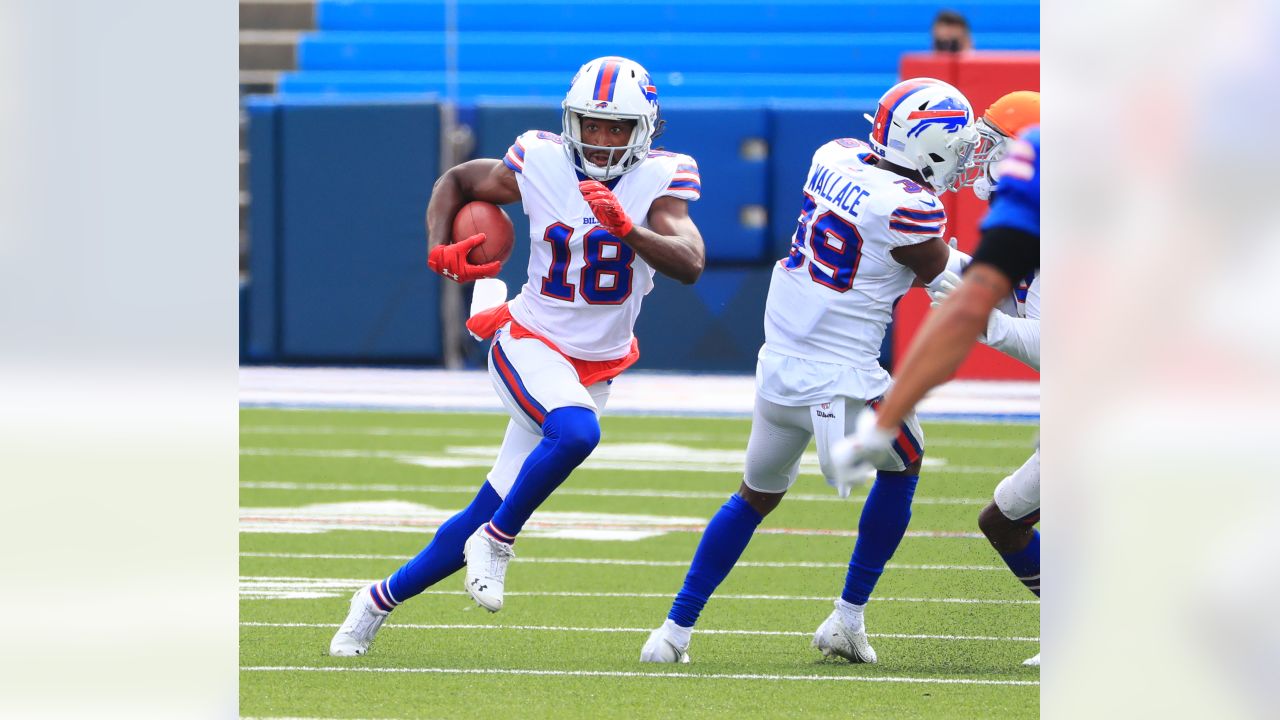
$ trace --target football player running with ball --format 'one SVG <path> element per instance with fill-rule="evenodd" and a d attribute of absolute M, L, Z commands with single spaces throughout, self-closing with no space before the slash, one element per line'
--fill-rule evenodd
<path fill-rule="evenodd" d="M 945 243 L 946 215 L 937 194 L 957 190 L 978 139 L 971 104 L 956 88 L 935 79 L 919 78 L 898 83 L 881 98 L 868 143 L 852 139 L 837 139 L 816 150 L 803 191 L 803 202 L 791 253 L 774 267 L 766 308 L 765 341 L 758 358 L 755 405 L 743 483 L 710 521 L 665 623 L 653 632 L 641 651 L 642 662 L 687 662 L 691 631 L 707 601 L 735 564 L 763 518 L 777 506 L 796 479 L 801 457 L 811 438 L 816 438 L 822 473 L 846 497 L 850 486 L 837 483 L 831 447 L 853 430 L 853 421 L 864 407 L 876 404 L 892 381 L 877 359 L 894 306 L 918 278 L 930 288 L 948 267 L 956 273 L 968 258 Z M 812 641 L 819 650 L 858 662 L 875 663 L 877 655 L 868 643 L 863 614 L 873 588 L 906 532 L 924 451 L 924 437 L 914 414 L 903 416 L 894 429 L 891 453 L 876 463 L 877 473 L 863 509 L 844 589 Z"/>
<path fill-rule="evenodd" d="M 356 592 L 348 616 L 330 644 L 330 655 L 364 655 L 384 620 L 395 607 L 466 566 L 465 588 L 477 603 L 493 613 L 502 609 L 505 575 L 514 542 L 531 515 L 594 449 L 600 438 L 599 414 L 609 397 L 611 380 L 635 362 L 640 353 L 632 329 L 657 271 L 689 285 L 699 278 L 705 263 L 704 241 L 688 213 L 688 203 L 700 197 L 700 177 L 695 161 L 686 155 L 650 149 L 661 128 L 657 92 L 643 66 L 621 57 L 605 57 L 587 62 L 573 79 L 563 105 L 563 132 L 529 131 L 518 137 L 503 159 L 477 159 L 451 168 L 436 182 L 427 211 L 430 269 L 461 283 L 497 274 L 497 264 L 470 265 L 466 255 L 483 234 L 448 245 L 453 217 L 463 205 L 476 199 L 502 205 L 520 200 L 530 220 L 531 250 L 527 282 L 515 298 L 473 315 L 467 327 L 477 338 L 492 338 L 488 374 L 511 417 L 498 458 L 471 504 L 444 523 L 424 550 L 385 579 Z"/>

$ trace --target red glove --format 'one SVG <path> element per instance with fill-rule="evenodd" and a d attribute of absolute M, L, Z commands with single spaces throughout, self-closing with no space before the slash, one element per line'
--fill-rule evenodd
<path fill-rule="evenodd" d="M 487 236 L 483 233 L 478 233 L 456 243 L 436 245 L 429 253 L 428 265 L 431 270 L 458 283 L 463 283 L 495 276 L 499 273 L 502 264 L 496 261 L 480 265 L 471 265 L 467 259 L 467 255 L 472 248 L 484 241 Z"/>
<path fill-rule="evenodd" d="M 600 182 L 592 180 L 579 182 L 579 189 L 601 226 L 616 237 L 621 238 L 630 233 L 634 226 L 632 221 L 628 216 L 616 196 Z"/>

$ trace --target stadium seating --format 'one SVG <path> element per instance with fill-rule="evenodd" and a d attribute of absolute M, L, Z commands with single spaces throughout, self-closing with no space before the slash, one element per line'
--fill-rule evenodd
<path fill-rule="evenodd" d="M 874 100 L 896 73 L 901 54 L 928 49 L 930 18 L 944 2 L 867 0 L 715 0 L 681 4 L 657 0 L 569 1 L 457 0 L 455 32 L 450 33 L 445 0 L 323 0 L 315 5 L 316 31 L 302 34 L 297 47 L 297 70 L 280 75 L 278 90 L 290 94 L 434 93 L 468 103 L 483 97 L 559 99 L 567 83 L 567 76 L 590 57 L 613 54 L 631 57 L 651 70 L 664 99 L 707 98 L 771 99 L 776 98 Z M 969 16 L 978 47 L 986 49 L 1038 50 L 1039 5 L 1035 0 L 961 0 L 944 4 Z M 453 84 L 446 71 L 457 69 Z"/>

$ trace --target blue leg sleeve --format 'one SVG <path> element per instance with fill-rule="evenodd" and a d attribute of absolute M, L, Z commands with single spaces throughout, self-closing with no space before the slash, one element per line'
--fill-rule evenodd
<path fill-rule="evenodd" d="M 735 493 L 720 509 L 709 523 L 699 544 L 682 588 L 677 595 L 668 616 L 676 624 L 686 627 L 693 626 L 711 595 L 737 562 L 763 518 L 745 499 Z"/>
<path fill-rule="evenodd" d="M 841 597 L 847 602 L 856 605 L 866 604 L 885 566 L 896 550 L 906 531 L 911 517 L 911 505 L 919 475 L 883 472 L 878 473 L 861 513 L 858 535 Z"/>

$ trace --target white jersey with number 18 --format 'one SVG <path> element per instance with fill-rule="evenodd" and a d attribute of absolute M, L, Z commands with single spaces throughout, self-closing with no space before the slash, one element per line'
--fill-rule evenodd
<path fill-rule="evenodd" d="M 571 164 L 557 134 L 533 130 L 519 136 L 502 161 L 515 172 L 530 225 L 531 248 L 527 282 L 508 306 L 517 323 L 555 343 L 563 353 L 582 360 L 601 361 L 618 359 L 628 354 L 643 297 L 653 288 L 654 270 L 626 244 L 601 228 L 577 186 L 581 179 Z M 701 196 L 698 168 L 690 156 L 654 150 L 639 166 L 621 177 L 611 189 L 635 224 L 645 228 L 652 201 L 666 195 L 692 201 Z"/>
<path fill-rule="evenodd" d="M 911 286 L 915 274 L 892 257 L 891 250 L 945 236 L 946 212 L 930 189 L 869 163 L 875 156 L 865 142 L 840 138 L 820 147 L 815 154 L 804 187 L 804 201 L 789 256 L 778 262 L 773 271 L 765 313 L 765 343 L 761 350 L 756 386 L 764 398 L 783 405 L 802 405 L 825 401 L 836 395 L 870 400 L 887 390 L 891 377 L 878 363 L 880 348 L 895 305 Z"/>

